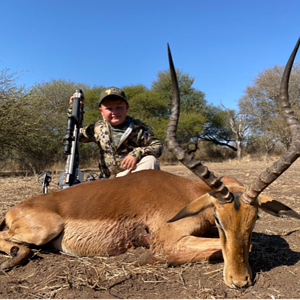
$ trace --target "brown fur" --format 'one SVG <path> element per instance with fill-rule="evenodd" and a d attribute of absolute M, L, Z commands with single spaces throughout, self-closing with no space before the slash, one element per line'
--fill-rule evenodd
<path fill-rule="evenodd" d="M 85 183 L 64 190 L 27 199 L 9 210 L 6 215 L 5 220 L 9 230 L 0 233 L 0 237 L 15 242 L 20 242 L 29 244 L 42 245 L 52 240 L 61 234 L 62 245 L 68 252 L 79 255 L 86 255 L 105 254 L 112 255 L 121 253 L 132 247 L 139 246 L 147 247 L 156 252 L 163 252 L 164 248 L 172 249 L 174 245 L 167 245 L 170 241 L 174 244 L 178 238 L 176 232 L 178 225 L 165 222 L 191 201 L 210 190 L 201 180 L 190 180 L 160 171 L 149 170 L 119 178 Z M 205 213 L 200 217 L 192 217 L 201 223 L 196 226 L 185 219 L 180 221 L 184 227 L 187 234 L 201 235 L 208 229 L 214 225 L 211 209 L 210 214 Z M 169 231 L 168 237 L 165 237 L 165 231 Z"/>

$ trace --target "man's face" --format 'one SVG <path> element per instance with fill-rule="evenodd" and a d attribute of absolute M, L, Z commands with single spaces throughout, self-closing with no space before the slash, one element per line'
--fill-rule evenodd
<path fill-rule="evenodd" d="M 113 126 L 116 126 L 121 124 L 125 121 L 127 112 L 129 107 L 124 100 L 118 98 L 116 99 L 107 99 L 102 102 L 99 108 L 99 110 L 106 121 Z"/>

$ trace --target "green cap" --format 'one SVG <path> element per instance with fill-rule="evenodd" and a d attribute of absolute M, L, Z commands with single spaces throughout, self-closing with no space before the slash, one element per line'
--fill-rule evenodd
<path fill-rule="evenodd" d="M 128 102 L 124 91 L 123 90 L 116 87 L 109 87 L 101 92 L 100 96 L 100 100 L 99 105 L 100 106 L 103 100 L 110 98 L 119 98 L 123 100 L 128 104 Z"/>

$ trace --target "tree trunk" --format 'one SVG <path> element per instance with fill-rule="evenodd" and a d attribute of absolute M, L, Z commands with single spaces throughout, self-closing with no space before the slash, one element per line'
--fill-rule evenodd
<path fill-rule="evenodd" d="M 240 161 L 242 156 L 242 142 L 241 141 L 237 141 L 237 157 L 238 161 Z"/>

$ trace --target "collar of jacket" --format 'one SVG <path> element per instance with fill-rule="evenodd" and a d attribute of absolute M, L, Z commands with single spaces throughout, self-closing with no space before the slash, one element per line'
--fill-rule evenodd
<path fill-rule="evenodd" d="M 130 122 L 128 127 L 122 136 L 117 147 L 115 147 L 112 139 L 112 135 L 110 127 L 107 121 L 104 118 L 103 121 L 105 130 L 109 132 L 109 137 L 107 137 L 111 146 L 114 150 L 114 151 L 117 150 L 124 141 L 129 136 L 133 129 L 134 125 L 133 118 L 128 116 L 126 117 Z"/>

